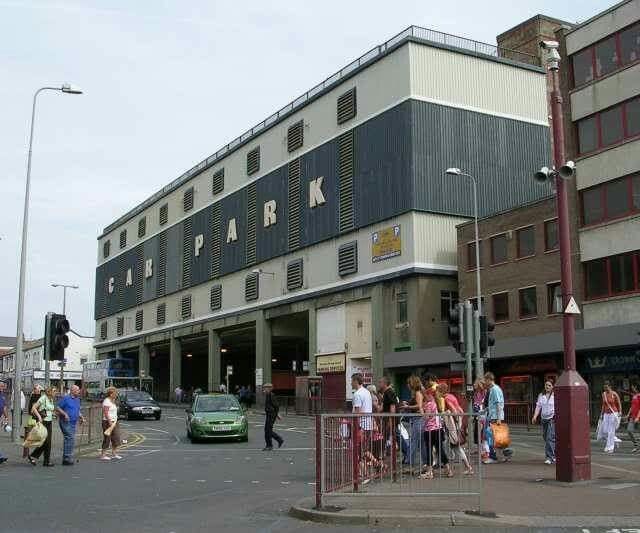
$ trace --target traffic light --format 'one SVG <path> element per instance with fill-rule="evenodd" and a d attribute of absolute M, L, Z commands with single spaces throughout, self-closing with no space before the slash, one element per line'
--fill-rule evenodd
<path fill-rule="evenodd" d="M 450 308 L 448 322 L 449 322 L 448 329 L 448 337 L 455 350 L 459 353 L 463 352 L 464 334 L 464 311 L 463 304 L 457 304 Z"/>
<path fill-rule="evenodd" d="M 45 360 L 64 360 L 64 350 L 69 346 L 69 339 L 67 334 L 70 330 L 70 325 L 65 315 L 51 313 L 47 313 L 45 320 L 45 327 L 44 354 Z"/>
<path fill-rule="evenodd" d="M 492 333 L 495 328 L 495 323 L 486 316 L 479 316 L 480 326 L 480 353 L 482 357 L 485 357 L 488 351 L 488 347 L 491 347 L 495 345 L 495 339 Z"/>

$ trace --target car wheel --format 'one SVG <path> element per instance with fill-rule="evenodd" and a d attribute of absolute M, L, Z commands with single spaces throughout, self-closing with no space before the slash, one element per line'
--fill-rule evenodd
<path fill-rule="evenodd" d="M 246 442 L 244 443 L 248 442 L 248 435 L 245 436 L 240 438 L 239 441 L 242 442 Z"/>
<path fill-rule="evenodd" d="M 161 414 L 155 414 L 155 420 L 160 420 L 161 418 Z"/>

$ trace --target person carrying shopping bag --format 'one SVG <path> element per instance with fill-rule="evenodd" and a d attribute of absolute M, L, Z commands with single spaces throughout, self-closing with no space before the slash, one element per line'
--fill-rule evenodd
<path fill-rule="evenodd" d="M 57 389 L 51 386 L 46 389 L 44 394 L 35 402 L 32 408 L 31 413 L 36 419 L 38 423 L 42 424 L 47 429 L 47 436 L 43 444 L 34 450 L 28 457 L 28 461 L 35 466 L 40 456 L 44 454 L 44 459 L 43 466 L 50 467 L 55 466 L 51 461 L 51 450 L 52 428 L 53 415 L 55 408 L 55 400 Z"/>
<path fill-rule="evenodd" d="M 604 452 L 610 454 L 614 453 L 615 447 L 622 441 L 616 435 L 616 431 L 620 425 L 621 417 L 621 403 L 619 395 L 612 389 L 609 381 L 605 381 L 603 386 L 601 414 L 598 435 L 598 439 L 601 438 L 606 441 L 605 445 Z"/>

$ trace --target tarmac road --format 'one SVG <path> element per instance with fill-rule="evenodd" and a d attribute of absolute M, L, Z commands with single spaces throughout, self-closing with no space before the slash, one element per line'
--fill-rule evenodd
<path fill-rule="evenodd" d="M 123 421 L 124 429 L 130 433 L 129 441 L 122 451 L 123 461 L 99 462 L 96 451 L 87 452 L 74 467 L 60 467 L 60 449 L 54 454 L 55 468 L 32 467 L 10 453 L 11 461 L 0 467 L 0 532 L 127 532 L 258 531 L 262 532 L 333 531 L 379 531 L 375 528 L 355 526 L 334 526 L 301 522 L 287 515 L 289 508 L 303 497 L 312 496 L 314 488 L 314 427 L 311 419 L 294 417 L 288 418 L 276 428 L 287 441 L 281 450 L 263 453 L 262 418 L 259 414 L 250 416 L 250 437 L 248 443 L 215 443 L 191 444 L 186 438 L 183 410 L 167 409 L 161 421 Z M 522 445 L 534 448 L 539 443 L 535 435 L 520 438 Z M 577 524 L 575 528 L 556 529 L 552 531 L 601 532 L 607 529 L 584 529 Z M 623 454 L 613 460 L 620 466 L 637 459 Z M 496 531 L 492 528 L 474 529 L 456 527 L 455 531 Z M 6 453 L 8 444 L 3 438 L 0 446 Z M 430 528 L 430 531 L 451 531 L 451 528 Z M 509 531 L 533 531 L 529 529 L 512 529 Z"/>

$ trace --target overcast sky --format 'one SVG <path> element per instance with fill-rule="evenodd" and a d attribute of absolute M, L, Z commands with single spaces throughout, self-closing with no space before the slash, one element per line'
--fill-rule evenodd
<path fill-rule="evenodd" d="M 453 0 L 447 2 L 388 0 L 300 2 L 278 1 L 245 2 L 132 0 L 85 1 L 65 0 L 0 0 L 0 176 L 2 187 L 0 218 L 0 335 L 15 335 L 19 255 L 30 107 L 33 91 L 42 86 L 70 81 L 84 89 L 85 95 L 73 96 L 48 91 L 39 97 L 34 146 L 24 334 L 30 339 L 42 335 L 45 312 L 62 310 L 62 292 L 49 286 L 52 282 L 77 283 L 81 289 L 68 293 L 67 310 L 73 328 L 86 336 L 94 334 L 93 307 L 97 238 L 105 226 L 202 159 L 361 54 L 412 24 L 495 44 L 495 36 L 539 12 L 568 21 L 584 20 L 613 4 L 593 0 L 531 1 L 495 0 L 488 2 Z"/>

